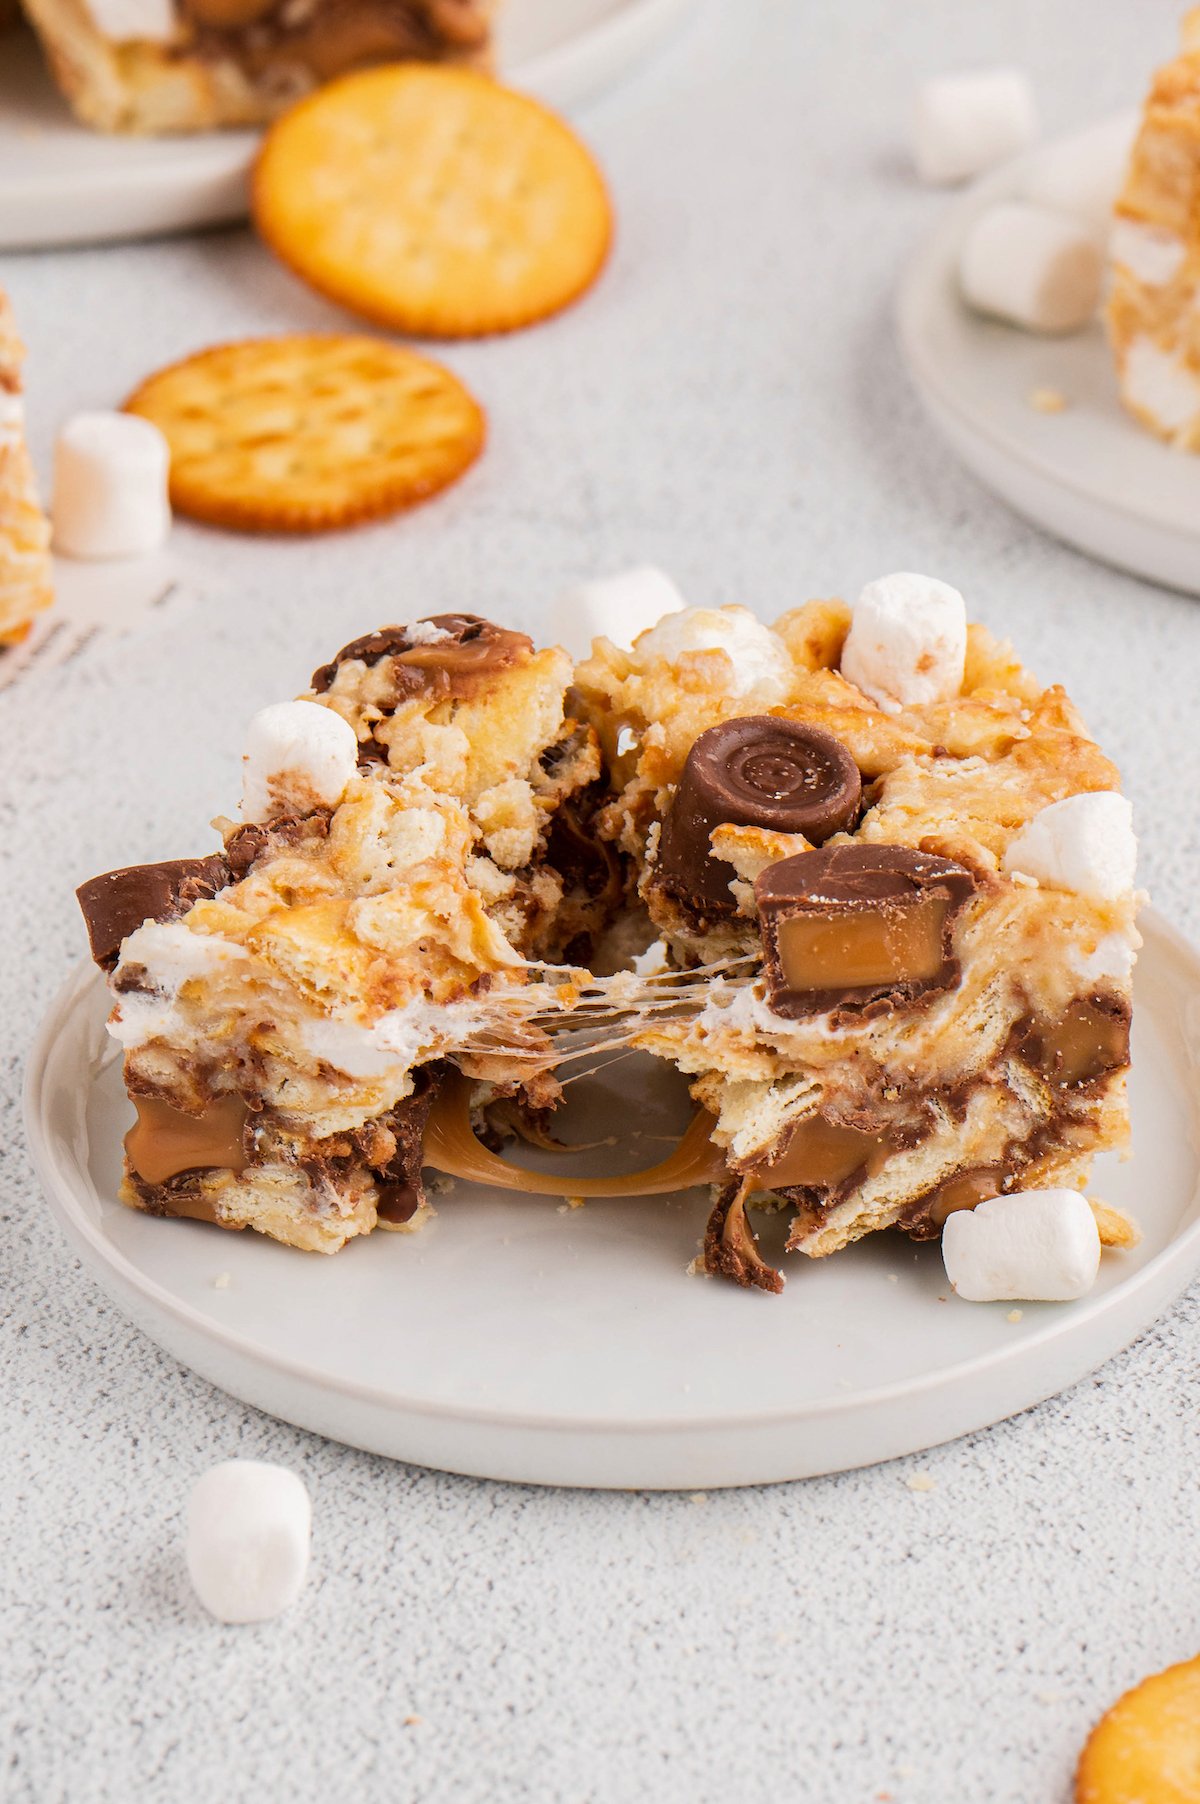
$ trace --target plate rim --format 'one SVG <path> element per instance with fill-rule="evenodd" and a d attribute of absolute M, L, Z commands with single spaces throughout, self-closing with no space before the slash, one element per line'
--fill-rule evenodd
<path fill-rule="evenodd" d="M 973 1378 L 1035 1357 L 1047 1347 L 1083 1336 L 1090 1322 L 1134 1300 L 1142 1289 L 1154 1287 L 1168 1267 L 1188 1267 L 1185 1286 L 1200 1259 L 1200 1213 L 1167 1246 L 1113 1288 L 1087 1299 L 1016 1342 L 893 1384 L 816 1399 L 789 1408 L 689 1419 L 604 1417 L 595 1419 L 426 1400 L 333 1374 L 265 1347 L 196 1308 L 146 1274 L 92 1222 L 59 1164 L 52 1138 L 45 1130 L 40 1106 L 53 1047 L 65 1025 L 103 980 L 88 960 L 79 960 L 51 998 L 30 1048 L 22 1094 L 26 1138 L 37 1178 L 65 1239 L 77 1251 L 88 1248 L 91 1278 L 107 1291 L 97 1265 L 188 1332 L 230 1357 L 266 1368 L 281 1378 L 379 1410 L 504 1432 L 521 1430 L 586 1436 L 706 1435 L 749 1430 L 782 1430 L 789 1425 L 838 1418 L 925 1396 L 937 1388 L 969 1384 Z M 1188 966 L 1200 990 L 1200 949 L 1149 903 L 1138 912 L 1144 938 L 1155 937 Z M 1028 1402 L 998 1420 L 1035 1405 Z"/>
<path fill-rule="evenodd" d="M 897 291 L 894 310 L 897 335 L 905 363 L 918 392 L 925 393 L 964 430 L 1040 479 L 1092 506 L 1099 505 L 1141 528 L 1170 533 L 1200 547 L 1200 524 L 1193 529 L 1187 520 L 1129 504 L 1120 490 L 1099 489 L 1070 472 L 962 401 L 960 393 L 928 346 L 917 316 L 931 294 L 943 286 L 943 263 L 950 261 L 970 222 L 991 202 L 1019 194 L 1021 179 L 1048 153 L 1132 123 L 1139 116 L 1137 108 L 1122 108 L 1078 130 L 1048 140 L 982 176 L 950 200 L 906 260 Z M 1156 446 L 1166 458 L 1180 456 L 1129 418 L 1128 430 L 1146 450 Z M 1049 344 L 1075 335 L 1029 335 Z M 1103 331 L 1102 322 L 1094 319 L 1084 331 Z M 960 295 L 956 295 L 958 306 L 965 307 Z"/>

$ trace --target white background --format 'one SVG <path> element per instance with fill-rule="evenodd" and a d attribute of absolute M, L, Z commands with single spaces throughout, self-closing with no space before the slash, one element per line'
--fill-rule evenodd
<path fill-rule="evenodd" d="M 688 1497 L 546 1493 L 397 1468 L 282 1427 L 210 1390 L 126 1326 L 66 1254 L 32 1182 L 17 1125 L 20 1067 L 38 1015 L 84 943 L 71 888 L 111 865 L 210 849 L 209 818 L 235 804 L 241 724 L 355 633 L 421 612 L 464 606 L 554 636 L 548 602 L 567 580 L 637 559 L 662 562 L 696 601 L 745 602 L 764 616 L 899 567 L 949 578 L 1046 680 L 1064 680 L 1123 771 L 1139 817 L 1146 883 L 1176 923 L 1195 929 L 1198 606 L 1094 566 L 1030 531 L 961 473 L 922 420 L 898 365 L 888 310 L 898 268 L 941 202 L 914 187 L 903 161 L 904 110 L 914 81 L 937 68 L 1011 58 L 1033 69 L 1048 130 L 1068 129 L 1136 98 L 1175 37 L 1172 0 L 724 0 L 712 0 L 669 49 L 579 120 L 609 172 L 620 221 L 615 259 L 594 295 L 556 324 L 445 354 L 490 409 L 492 439 L 483 463 L 450 496 L 390 525 L 313 544 L 254 543 L 181 530 L 178 548 L 202 574 L 191 610 L 0 695 L 4 958 L 0 963 L 0 1284 L 0 1742 L 5 1800 L 517 1800 L 811 1800 L 827 1804 L 1062 1804 L 1086 1729 L 1125 1685 L 1200 1648 L 1200 1587 L 1195 1556 L 1198 1289 L 1098 1376 L 1023 1418 L 920 1459 L 803 1486 Z M 27 338 L 34 446 L 44 470 L 55 424 L 74 408 L 113 405 L 152 367 L 219 338 L 340 322 L 244 235 L 0 262 Z M 312 1487 L 316 1522 L 313 1582 L 286 1620 L 257 1630 L 217 1628 L 189 1596 L 178 1549 L 187 1487 L 211 1460 L 235 1454 L 286 1460 Z"/>

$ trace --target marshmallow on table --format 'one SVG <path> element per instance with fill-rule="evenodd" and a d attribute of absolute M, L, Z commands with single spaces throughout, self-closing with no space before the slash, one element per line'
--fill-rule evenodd
<path fill-rule="evenodd" d="M 225 1623 L 261 1622 L 276 1617 L 296 1600 L 304 1584 L 308 1568 L 311 1534 L 311 1505 L 306 1486 L 296 1474 L 279 1465 L 251 1460 L 228 1460 L 209 1469 L 194 1486 L 187 1511 L 186 1562 L 192 1585 L 203 1606 L 214 1616 Z"/>
<path fill-rule="evenodd" d="M 1049 888 L 1069 890 L 1094 900 L 1112 901 L 1132 891 L 1136 867 L 1137 843 L 1133 828 L 1131 803 L 1118 793 L 1100 791 L 1073 795 L 1043 808 L 1020 829 L 1006 848 L 1002 868 L 1006 873 L 1026 876 Z"/>
<path fill-rule="evenodd" d="M 576 655 L 587 656 L 594 638 L 604 636 L 620 647 L 627 650 L 638 636 L 666 615 L 684 610 L 687 602 L 669 576 L 657 567 L 642 564 L 609 577 L 579 583 L 561 597 L 557 611 L 569 649 Z"/>
<path fill-rule="evenodd" d="M 248 726 L 243 759 L 243 818 L 249 822 L 264 822 L 286 813 L 307 813 L 319 806 L 336 807 L 357 770 L 358 744 L 353 727 L 332 709 L 313 702 L 300 700 L 268 706 L 255 715 Z"/>
<path fill-rule="evenodd" d="M 932 184 L 953 184 L 979 174 L 1030 146 L 1037 136 L 1036 110 L 1031 85 L 1024 72 L 1011 67 L 942 75 L 925 81 L 918 92 L 912 124 L 912 149 L 919 179 Z"/>
<path fill-rule="evenodd" d="M 674 665 L 685 653 L 718 649 L 726 653 L 734 669 L 728 691 L 739 698 L 753 695 L 764 704 L 781 700 L 791 686 L 794 674 L 790 657 L 783 641 L 744 607 L 734 605 L 718 609 L 690 608 L 669 615 L 638 637 L 634 649 L 641 664 L 657 658 Z"/>
<path fill-rule="evenodd" d="M 962 595 L 950 585 L 928 576 L 904 572 L 883 577 L 866 585 L 855 607 L 839 665 L 843 676 L 890 712 L 901 706 L 918 706 L 951 698 L 962 690 L 967 640 L 965 606 Z"/>
<path fill-rule="evenodd" d="M 989 208 L 974 221 L 963 241 L 958 271 L 965 299 L 978 310 L 1037 332 L 1056 333 L 1078 329 L 1092 317 L 1099 301 L 1104 264 L 1103 253 L 1093 232 L 1078 220 L 1026 201 L 1011 201 Z"/>
<path fill-rule="evenodd" d="M 98 412 L 74 415 L 60 431 L 55 450 L 53 533 L 55 549 L 78 559 L 110 559 L 134 557 L 157 550 L 165 540 L 172 521 L 168 497 L 169 451 L 165 436 L 149 421 L 131 414 Z"/>
<path fill-rule="evenodd" d="M 1101 1244 L 1095 1217 L 1087 1200 L 1078 1191 L 1056 1188 L 1003 1194 L 948 1216 L 941 1239 L 946 1274 L 959 1297 L 974 1302 L 1009 1300 L 1076 1301 L 1092 1288 L 1100 1266 Z"/>

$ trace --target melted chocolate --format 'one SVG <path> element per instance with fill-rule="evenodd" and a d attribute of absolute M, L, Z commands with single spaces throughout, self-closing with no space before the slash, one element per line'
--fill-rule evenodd
<path fill-rule="evenodd" d="M 348 643 L 330 663 L 314 671 L 311 687 L 317 694 L 330 689 L 342 664 L 358 660 L 371 667 L 389 659 L 396 702 L 422 694 L 462 694 L 483 679 L 528 657 L 534 648 L 529 636 L 504 628 L 478 616 L 457 613 L 430 617 L 419 623 L 438 629 L 447 636 L 425 643 L 413 643 L 408 626 L 389 626 Z"/>
<path fill-rule="evenodd" d="M 81 885 L 76 893 L 87 926 L 92 957 L 100 967 L 110 972 L 115 966 L 124 939 L 148 920 L 163 921 L 181 917 L 196 901 L 213 897 L 233 879 L 227 858 L 216 854 L 203 858 L 177 860 L 124 868 L 99 875 Z"/>

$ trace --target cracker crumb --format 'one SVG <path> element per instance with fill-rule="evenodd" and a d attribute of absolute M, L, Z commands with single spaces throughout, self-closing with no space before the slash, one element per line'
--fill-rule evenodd
<path fill-rule="evenodd" d="M 222 1272 L 216 1276 L 213 1282 L 213 1288 L 218 1289 L 225 1289 L 230 1287 L 232 1281 L 230 1272 Z"/>
<path fill-rule="evenodd" d="M 937 1488 L 937 1481 L 930 1472 L 919 1471 L 911 1474 L 906 1478 L 905 1482 L 910 1491 L 918 1493 L 931 1493 Z"/>
<path fill-rule="evenodd" d="M 1010 1323 L 1019 1323 L 1023 1318 L 1023 1311 L 1020 1309 L 1014 1309 L 1007 1313 L 1006 1320 Z"/>
<path fill-rule="evenodd" d="M 586 1200 L 581 1196 L 569 1196 L 564 1199 L 566 1208 L 570 1210 L 575 1210 L 583 1208 Z"/>
<path fill-rule="evenodd" d="M 1060 1703 L 1064 1700 L 1064 1694 L 1056 1690 L 1042 1690 L 1035 1694 L 1035 1701 L 1047 1705 L 1052 1705 Z"/>
<path fill-rule="evenodd" d="M 410 1713 L 403 1718 L 403 1726 L 417 1726 L 422 1724 L 423 1719 L 420 1715 Z"/>
<path fill-rule="evenodd" d="M 709 1500 L 708 1493 L 701 1491 L 689 1493 L 689 1501 L 694 1504 L 706 1504 Z"/>
<path fill-rule="evenodd" d="M 699 1252 L 690 1262 L 685 1269 L 687 1276 L 710 1276 L 705 1266 L 703 1254 Z"/>
<path fill-rule="evenodd" d="M 895 1283 L 899 1282 L 898 1274 L 892 1273 L 886 1274 L 888 1282 Z"/>
<path fill-rule="evenodd" d="M 1069 405 L 1066 395 L 1055 387 L 1039 386 L 1031 390 L 1028 398 L 1029 404 L 1033 409 L 1042 413 L 1051 414 L 1062 412 Z"/>

